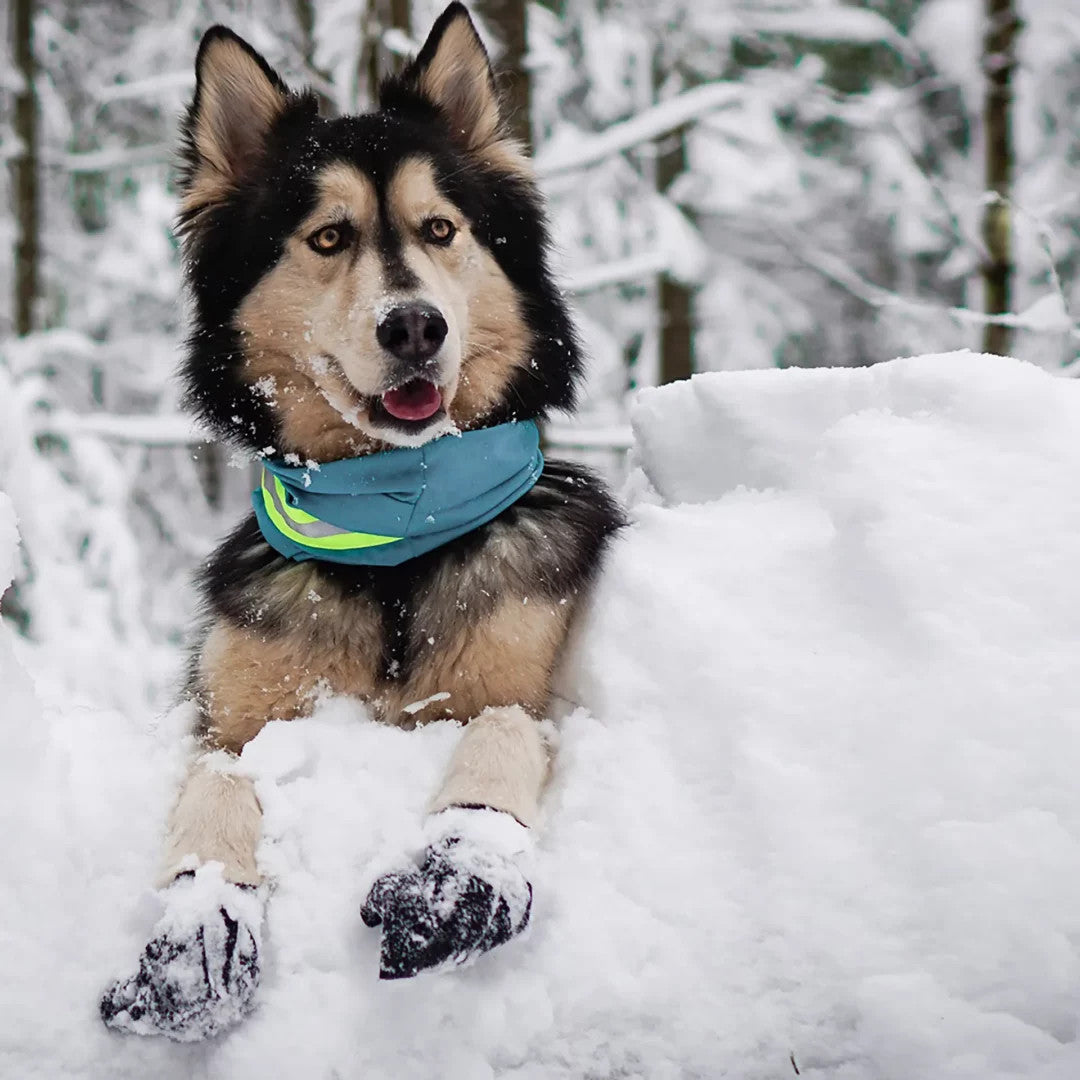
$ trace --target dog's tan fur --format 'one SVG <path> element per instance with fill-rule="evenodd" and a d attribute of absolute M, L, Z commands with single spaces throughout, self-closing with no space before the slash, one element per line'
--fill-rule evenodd
<path fill-rule="evenodd" d="M 376 702 L 382 717 L 390 722 L 409 724 L 444 717 L 466 722 L 489 706 L 519 704 L 536 717 L 543 717 L 550 691 L 551 670 L 566 629 L 566 607 L 553 607 L 548 603 L 528 603 L 527 598 L 511 597 L 501 601 L 491 613 L 477 620 L 456 619 L 445 608 L 437 613 L 437 622 L 447 626 L 446 632 L 419 630 L 421 654 L 405 684 L 389 683 L 382 686 Z M 405 706 L 428 699 L 443 692 L 450 695 L 413 714 L 401 713 Z"/>
<path fill-rule="evenodd" d="M 256 862 L 256 851 L 261 832 L 261 811 L 251 779 L 224 771 L 212 757 L 203 757 L 194 763 L 170 816 L 165 853 L 159 883 L 163 885 L 173 880 L 178 873 L 209 862 L 221 862 L 225 878 L 238 884 L 256 885 L 262 880 Z"/>
<path fill-rule="evenodd" d="M 519 706 L 486 709 L 468 725 L 454 753 L 441 789 L 431 802 L 429 810 L 433 813 L 455 806 L 481 805 L 510 813 L 526 826 L 533 826 L 538 815 L 539 798 L 547 778 L 549 767 L 548 747 L 534 718 Z"/>
<path fill-rule="evenodd" d="M 375 685 L 375 669 L 382 641 L 373 618 L 370 626 L 350 611 L 349 623 L 361 631 L 354 641 L 315 630 L 315 618 L 306 634 L 303 625 L 295 632 L 273 636 L 261 634 L 257 627 L 241 628 L 220 620 L 211 630 L 201 652 L 198 671 L 199 694 L 202 703 L 206 732 L 210 745 L 237 753 L 271 720 L 292 719 L 309 711 L 314 699 L 322 689 L 371 699 Z M 313 617 L 319 613 L 308 603 Z"/>

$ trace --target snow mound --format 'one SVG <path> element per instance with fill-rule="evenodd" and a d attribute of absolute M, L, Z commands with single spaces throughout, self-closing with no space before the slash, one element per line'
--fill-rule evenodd
<path fill-rule="evenodd" d="M 697 376 L 688 381 L 641 392 L 632 416 L 637 458 L 653 485 L 668 504 L 707 502 L 740 487 L 789 490 L 805 486 L 812 475 L 815 493 L 834 480 L 833 470 L 843 464 L 853 440 L 863 439 L 863 450 L 877 457 L 890 452 L 902 453 L 914 439 L 945 446 L 945 440 L 1001 454 L 1010 446 L 1030 455 L 1034 469 L 1041 472 L 1041 459 L 1063 436 L 1062 426 L 1076 419 L 1064 385 L 1033 366 L 995 356 L 956 352 L 948 354 L 914 357 L 860 369 L 805 369 L 737 371 Z M 954 489 L 957 474 L 941 473 L 937 486 L 948 493 Z"/>
<path fill-rule="evenodd" d="M 390 984 L 377 982 L 378 935 L 360 925 L 359 909 L 370 882 L 424 845 L 421 811 L 459 736 L 448 724 L 406 733 L 372 724 L 355 702 L 329 700 L 305 723 L 270 725 L 244 753 L 267 816 L 261 862 L 277 883 L 264 929 L 266 963 L 258 1010 L 232 1035 L 195 1047 L 113 1036 L 96 1021 L 96 994 L 134 960 L 159 911 L 147 890 L 162 818 L 182 764 L 183 708 L 151 730 L 111 714 L 46 712 L 40 744 L 5 753 L 5 767 L 20 778 L 18 827 L 3 830 L 0 1075 L 26 1077 L 324 1076 L 518 1080 L 792 1076 L 853 1080 L 1026 1077 L 1056 1080 L 1080 1076 L 1080 800 L 1075 645 L 1080 636 L 1080 578 L 1073 567 L 1080 526 L 1080 387 L 1011 361 L 967 354 L 902 360 L 872 369 L 720 373 L 642 394 L 635 417 L 638 499 L 565 665 L 559 761 L 536 850 L 532 931 L 460 972 Z M 0 711 L 10 700 L 0 657 Z"/>

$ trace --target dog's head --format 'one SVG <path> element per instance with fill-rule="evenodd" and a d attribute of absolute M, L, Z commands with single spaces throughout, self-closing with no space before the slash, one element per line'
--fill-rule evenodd
<path fill-rule="evenodd" d="M 222 435 L 255 449 L 327 461 L 395 445 L 417 445 L 448 430 L 542 416 L 547 409 L 571 407 L 581 359 L 569 315 L 547 267 L 547 229 L 528 161 L 506 130 L 486 52 L 463 5 L 454 3 L 442 14 L 414 62 L 382 87 L 378 112 L 324 120 L 313 95 L 291 93 L 259 54 L 225 27 L 210 29 L 198 50 L 196 93 L 184 124 L 181 232 L 196 321 L 183 371 L 189 405 Z"/>

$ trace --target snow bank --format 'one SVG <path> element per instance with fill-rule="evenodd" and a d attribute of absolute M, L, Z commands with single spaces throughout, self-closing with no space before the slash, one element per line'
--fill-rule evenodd
<path fill-rule="evenodd" d="M 180 767 L 181 710 L 150 732 L 110 714 L 47 714 L 42 745 L 4 758 L 23 778 L 20 827 L 4 830 L 0 1074 L 21 1077 L 191 1077 L 583 1078 L 788 1077 L 852 1080 L 1028 1077 L 1056 1080 L 1080 1076 L 1080 805 L 1076 643 L 1080 636 L 1080 580 L 1074 570 L 1080 523 L 1080 386 L 1006 360 L 956 354 L 900 361 L 873 369 L 723 373 L 643 394 L 636 415 L 637 503 L 560 680 L 567 713 L 537 861 L 533 932 L 461 973 L 388 985 L 377 982 L 377 937 L 357 917 L 368 884 L 420 841 L 420 811 L 457 739 L 447 725 L 406 733 L 372 725 L 354 702 L 328 701 L 310 722 L 270 726 L 245 752 L 267 814 L 263 864 L 278 880 L 264 937 L 269 953 L 259 1011 L 232 1036 L 194 1048 L 111 1036 L 95 1020 L 96 992 L 131 963 L 157 913 L 146 883 L 165 804 Z"/>

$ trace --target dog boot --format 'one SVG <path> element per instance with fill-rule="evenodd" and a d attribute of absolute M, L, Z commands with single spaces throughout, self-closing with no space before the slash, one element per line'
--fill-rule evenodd
<path fill-rule="evenodd" d="M 360 913 L 367 926 L 382 926 L 380 979 L 409 978 L 423 971 L 443 970 L 468 965 L 483 953 L 521 933 L 529 923 L 533 891 L 523 869 L 531 849 L 530 831 L 508 814 L 496 810 L 451 808 L 431 817 L 429 825 L 430 842 L 417 867 L 384 875 L 375 882 Z"/>
<path fill-rule="evenodd" d="M 263 900 L 255 889 L 223 881 L 218 864 L 212 864 L 178 878 L 161 893 L 166 909 L 140 959 L 137 973 L 112 985 L 100 1001 L 100 1014 L 106 1025 L 120 1031 L 143 1035 L 161 1035 L 184 1042 L 206 1039 L 234 1025 L 251 1010 L 259 978 L 260 928 L 263 916 Z"/>

